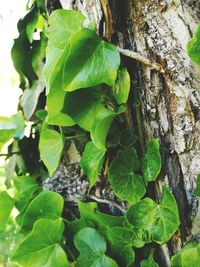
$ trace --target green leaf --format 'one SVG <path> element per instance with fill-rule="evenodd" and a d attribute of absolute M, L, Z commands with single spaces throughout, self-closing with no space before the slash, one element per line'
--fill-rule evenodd
<path fill-rule="evenodd" d="M 135 227 L 149 232 L 151 236 L 153 241 L 157 242 L 158 244 L 162 244 L 166 242 L 171 238 L 178 228 L 179 224 L 180 224 L 177 205 L 175 200 L 168 188 L 164 186 L 163 189 L 163 194 L 162 199 L 160 204 L 158 204 L 152 200 L 148 198 L 142 200 L 137 203 L 129 208 L 127 212 L 126 216 L 130 224 L 131 224 Z"/>
<path fill-rule="evenodd" d="M 15 69 L 19 73 L 21 82 L 20 87 L 24 89 L 26 87 L 27 83 L 27 78 L 29 82 L 29 84 L 31 84 L 33 80 L 37 79 L 37 77 L 34 71 L 32 64 L 32 54 L 31 45 L 27 38 L 26 31 L 25 29 L 20 33 L 19 37 L 14 40 L 14 43 L 11 52 L 11 54 Z"/>
<path fill-rule="evenodd" d="M 23 110 L 26 120 L 30 120 L 36 108 L 40 94 L 43 92 L 45 84 L 41 81 L 35 81 L 33 85 L 30 89 L 26 89 L 23 94 L 20 100 L 20 103 L 23 109 Z"/>
<path fill-rule="evenodd" d="M 196 188 L 194 194 L 195 196 L 200 197 L 200 174 L 197 175 L 197 179 Z"/>
<path fill-rule="evenodd" d="M 68 93 L 67 92 L 65 97 L 64 106 L 62 110 L 62 113 L 67 114 L 72 117 L 75 123 L 85 130 L 90 132 L 93 124 L 97 115 L 100 111 L 102 111 L 106 110 L 106 109 L 102 100 L 102 92 L 101 88 L 88 88 L 90 89 L 79 90 L 72 92 Z"/>
<path fill-rule="evenodd" d="M 24 23 L 26 20 L 26 32 L 29 42 L 32 43 L 33 39 L 33 35 L 36 29 L 39 17 L 38 9 L 36 5 L 34 5 L 32 9 L 30 11 L 24 18 Z"/>
<path fill-rule="evenodd" d="M 108 228 L 107 232 L 107 236 L 109 243 L 110 247 L 110 251 L 112 258 L 114 258 L 120 266 L 129 266 L 134 263 L 135 257 L 135 253 L 133 249 L 133 244 L 132 240 L 134 236 L 133 232 L 124 227 L 111 227 L 113 228 Z"/>
<path fill-rule="evenodd" d="M 6 223 L 14 206 L 14 202 L 12 198 L 10 197 L 6 191 L 2 191 L 1 193 L 0 191 L 0 229 L 2 229 Z"/>
<path fill-rule="evenodd" d="M 160 147 L 158 139 L 153 139 L 147 142 L 147 152 L 144 158 L 142 166 L 143 175 L 146 183 L 147 183 L 150 181 L 155 181 L 161 170 L 162 163 L 161 160 L 160 151 Z"/>
<path fill-rule="evenodd" d="M 140 267 L 159 267 L 159 265 L 152 259 L 145 259 L 147 260 L 143 260 L 140 264 Z"/>
<path fill-rule="evenodd" d="M 6 117 L 0 117 L 0 150 L 2 149 L 3 145 L 11 139 L 16 131 L 17 126 Z"/>
<path fill-rule="evenodd" d="M 200 23 L 197 27 L 197 28 L 194 34 L 192 39 L 191 39 L 187 45 L 187 50 L 188 54 L 192 60 L 193 61 L 199 65 L 200 65 Z"/>
<path fill-rule="evenodd" d="M 60 161 L 61 155 L 62 157 L 62 153 L 64 146 L 64 142 L 62 134 L 61 134 L 54 130 L 49 130 L 47 129 L 42 132 L 40 137 L 39 146 L 41 160 L 43 161 L 47 168 L 50 174 L 52 175 L 53 173 L 57 168 Z"/>
<path fill-rule="evenodd" d="M 55 82 L 57 75 L 60 78 L 62 67 L 63 69 L 62 63 L 64 64 L 67 55 L 69 51 L 68 50 L 66 55 L 65 52 L 66 45 L 69 49 L 69 44 L 70 38 L 72 34 L 78 31 L 82 28 L 82 24 L 85 18 L 82 14 L 76 11 L 68 10 L 55 10 L 49 18 L 49 24 L 50 26 L 47 33 L 48 43 L 46 53 L 46 62 L 43 73 L 44 77 L 47 87 L 47 93 L 54 91 L 62 91 L 60 87 L 61 79 L 57 83 Z"/>
<path fill-rule="evenodd" d="M 101 233 L 104 232 L 106 232 L 108 226 L 109 227 L 122 226 L 125 224 L 126 220 L 125 216 L 115 216 L 103 213 L 99 211 L 98 211 L 96 202 L 83 202 L 79 201 L 78 204 L 80 213 L 80 217 L 83 219 L 92 221 L 96 226 Z"/>
<path fill-rule="evenodd" d="M 171 258 L 171 263 L 172 267 L 199 267 L 200 265 L 200 244 L 197 244 L 194 243 L 187 245 L 176 255 Z"/>
<path fill-rule="evenodd" d="M 18 111 L 18 113 L 10 117 L 10 121 L 14 124 L 16 125 L 16 130 L 13 136 L 15 138 L 20 140 L 24 137 L 24 133 L 25 125 L 24 117 L 21 111 Z"/>
<path fill-rule="evenodd" d="M 116 158 L 113 160 L 110 166 L 108 174 L 108 178 L 114 192 L 120 199 L 129 201 L 129 202 L 133 204 L 140 200 L 143 195 L 144 195 L 146 190 L 144 185 L 143 178 L 139 175 L 137 173 L 140 169 L 140 165 L 136 151 L 134 148 L 130 148 L 123 151 L 118 151 Z"/>
<path fill-rule="evenodd" d="M 103 164 L 105 152 L 105 150 L 102 150 L 96 147 L 93 142 L 88 142 L 83 153 L 81 161 L 81 168 L 83 169 L 83 173 L 89 178 L 90 186 L 90 188 L 95 184 L 98 179 L 98 176 Z"/>
<path fill-rule="evenodd" d="M 61 126 L 71 126 L 75 124 L 71 117 L 61 112 L 63 107 L 66 93 L 62 90 L 61 85 L 62 78 L 60 76 L 62 75 L 62 68 L 67 56 L 64 52 L 69 45 L 70 38 L 72 34 L 81 29 L 84 20 L 84 16 L 80 13 L 76 11 L 68 10 L 55 10 L 51 15 L 49 19 L 50 28 L 47 33 L 48 41 L 48 45 L 46 51 L 46 63 L 44 67 L 43 73 L 44 79 L 46 83 L 47 89 L 47 101 L 48 119 L 48 123 Z M 56 76 L 61 78 L 59 78 L 56 80 Z"/>
<path fill-rule="evenodd" d="M 130 90 L 130 76 L 126 68 L 120 68 L 118 71 L 118 73 L 116 83 L 114 87 L 113 88 L 113 93 L 116 100 L 118 104 L 125 104 L 128 100 L 128 98 Z"/>
<path fill-rule="evenodd" d="M 64 225 L 61 219 L 53 221 L 45 219 L 39 219 L 34 225 L 32 232 L 20 243 L 15 251 L 12 259 L 18 262 L 21 266 L 25 267 L 29 266 L 30 267 L 42 267 L 40 266 L 50 267 L 54 266 L 61 267 L 68 267 L 69 265 L 65 252 L 59 244 L 62 238 L 64 229 Z"/>
<path fill-rule="evenodd" d="M 73 91 L 82 88 L 86 88 L 98 85 L 104 83 L 110 86 L 114 86 L 117 75 L 117 71 L 119 67 L 120 62 L 120 58 L 118 50 L 115 46 L 104 41 L 93 31 L 89 29 L 83 29 L 78 32 L 72 35 L 70 43 L 70 52 L 69 47 L 65 53 L 65 58 L 67 54 L 68 56 L 65 61 L 63 68 L 62 86 L 63 90 L 68 91 Z"/>
<path fill-rule="evenodd" d="M 40 189 L 38 184 L 35 179 L 29 176 L 15 176 L 14 179 L 14 185 L 16 190 L 14 200 L 15 198 L 15 205 L 19 211 L 23 210 L 27 205 L 31 199 L 32 199 L 36 192 Z"/>
<path fill-rule="evenodd" d="M 108 109 L 104 109 L 97 114 L 93 125 L 91 129 L 91 138 L 95 146 L 102 150 L 105 150 L 106 148 L 106 138 L 111 125 L 114 119 L 118 114 L 118 113 Z"/>
<path fill-rule="evenodd" d="M 21 227 L 26 230 L 30 230 L 37 219 L 41 218 L 46 219 L 56 219 L 60 217 L 62 213 L 64 202 L 62 196 L 55 192 L 47 191 L 43 191 L 36 197 L 31 201 L 23 214 L 23 216 L 21 222 Z"/>
<path fill-rule="evenodd" d="M 117 265 L 114 261 L 109 258 L 105 256 L 106 248 L 106 243 L 104 239 L 95 229 L 87 227 L 79 231 L 76 235 L 74 239 L 75 245 L 79 251 L 80 255 L 77 261 L 76 266 L 77 267 L 83 267 L 81 266 L 88 267 L 116 267 Z"/>

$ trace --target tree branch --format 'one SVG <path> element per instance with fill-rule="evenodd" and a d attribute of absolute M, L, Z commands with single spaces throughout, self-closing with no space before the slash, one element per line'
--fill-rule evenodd
<path fill-rule="evenodd" d="M 119 52 L 124 55 L 131 58 L 136 60 L 140 62 L 145 65 L 149 66 L 151 69 L 155 69 L 157 71 L 161 73 L 165 73 L 166 72 L 164 68 L 159 64 L 150 60 L 151 59 L 148 59 L 136 52 L 130 51 L 132 50 L 125 49 L 118 47 Z"/>

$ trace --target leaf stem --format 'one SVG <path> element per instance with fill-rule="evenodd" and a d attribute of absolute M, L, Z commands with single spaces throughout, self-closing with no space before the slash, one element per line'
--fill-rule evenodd
<path fill-rule="evenodd" d="M 84 134 L 79 134 L 81 135 L 67 136 L 66 135 L 65 140 L 69 140 L 82 138 L 86 138 L 86 135 Z"/>

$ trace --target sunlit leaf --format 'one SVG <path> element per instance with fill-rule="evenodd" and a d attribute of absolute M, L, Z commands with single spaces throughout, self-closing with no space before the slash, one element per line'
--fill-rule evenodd
<path fill-rule="evenodd" d="M 50 267 L 54 266 L 61 267 L 69 267 L 68 261 L 66 255 L 64 251 L 60 245 L 60 242 L 62 238 L 64 229 L 64 225 L 61 219 L 55 220 L 54 221 L 45 219 L 39 219 L 34 225 L 32 232 L 20 243 L 15 251 L 12 259 L 18 262 L 21 266 L 25 267 L 29 266 L 30 267 L 42 267 L 40 266 Z"/>
<path fill-rule="evenodd" d="M 52 174 L 57 168 L 60 161 L 61 155 L 62 157 L 62 153 L 64 146 L 64 142 L 62 134 L 61 134 L 54 130 L 51 130 L 47 129 L 42 132 L 40 138 L 39 147 L 41 160 L 43 161 L 47 168 L 50 174 Z"/>

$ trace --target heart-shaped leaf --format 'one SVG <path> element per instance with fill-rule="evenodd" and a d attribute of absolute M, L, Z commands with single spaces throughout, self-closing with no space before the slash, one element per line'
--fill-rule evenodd
<path fill-rule="evenodd" d="M 14 202 L 12 198 L 10 197 L 6 191 L 2 191 L 1 193 L 0 191 L 0 229 L 3 228 L 9 217 L 12 210 L 14 206 Z"/>
<path fill-rule="evenodd" d="M 162 199 L 160 204 L 158 204 L 151 199 L 147 198 L 140 201 L 134 205 L 130 207 L 127 212 L 126 216 L 129 222 L 135 227 L 139 229 L 144 230 L 149 232 L 151 236 L 153 241 L 157 242 L 158 244 L 162 244 L 168 241 L 172 236 L 178 228 L 179 224 L 180 224 L 177 205 L 175 200 L 168 188 L 164 186 L 163 189 L 163 194 Z"/>
<path fill-rule="evenodd" d="M 133 232 L 124 227 L 113 227 L 107 229 L 107 236 L 111 253 L 111 256 L 116 260 L 119 265 L 120 266 L 124 265 L 125 266 L 131 266 L 133 263 L 135 259 L 135 253 L 133 249 L 133 244 L 132 240 L 134 235 L 133 236 Z"/>
<path fill-rule="evenodd" d="M 50 267 L 54 266 L 61 267 L 68 267 L 69 265 L 65 252 L 59 244 L 62 238 L 64 229 L 64 225 L 61 219 L 55 220 L 54 221 L 45 219 L 39 219 L 34 225 L 32 232 L 20 243 L 15 251 L 13 256 L 13 260 L 18 262 L 21 266 L 25 267 L 29 266 L 30 267 L 42 267 L 40 266 Z"/>
<path fill-rule="evenodd" d="M 47 168 L 50 174 L 52 175 L 53 173 L 57 168 L 61 158 L 64 146 L 64 142 L 62 134 L 58 133 L 57 131 L 53 130 L 46 129 L 41 133 L 39 145 L 40 155 L 42 161 L 43 161 Z"/>
<path fill-rule="evenodd" d="M 86 227 L 79 231 L 76 235 L 74 239 L 75 245 L 80 252 L 80 255 L 77 261 L 76 266 L 77 267 L 83 267 L 81 266 L 88 267 L 117 267 L 117 264 L 110 258 L 106 256 L 105 257 L 106 247 L 106 243 L 104 239 L 95 229 L 88 227 Z"/>
<path fill-rule="evenodd" d="M 157 177 L 161 170 L 162 163 L 161 160 L 160 151 L 160 147 L 158 139 L 153 139 L 147 142 L 147 152 L 144 158 L 142 166 L 143 175 L 146 183 L 150 182 L 148 181 L 152 181 L 156 180 Z"/>
<path fill-rule="evenodd" d="M 143 195 L 144 195 L 146 190 L 144 185 L 143 178 L 139 175 L 137 173 L 140 169 L 140 164 L 138 159 L 137 154 L 134 148 L 130 148 L 123 151 L 118 152 L 116 157 L 112 162 L 109 169 L 108 175 L 109 181 L 115 194 L 122 200 L 126 200 L 133 204 L 140 200 Z"/>
<path fill-rule="evenodd" d="M 172 267 L 199 267 L 200 265 L 200 244 L 193 242 L 189 242 L 179 253 L 171 258 L 171 263 Z"/>
<path fill-rule="evenodd" d="M 31 201 L 26 209 L 21 216 L 21 227 L 26 230 L 30 230 L 37 219 L 41 218 L 46 219 L 56 219 L 60 217 L 62 213 L 63 209 L 64 203 L 62 196 L 55 192 L 47 191 L 42 191 L 40 194 Z"/>
<path fill-rule="evenodd" d="M 130 76 L 126 68 L 120 68 L 118 71 L 118 73 L 116 83 L 114 87 L 113 88 L 113 93 L 116 100 L 118 104 L 125 104 L 127 102 L 130 90 Z"/>
<path fill-rule="evenodd" d="M 90 183 L 90 187 L 92 187 L 94 185 L 98 178 L 99 172 L 103 164 L 105 152 L 105 150 L 100 149 L 95 146 L 93 142 L 89 142 L 86 146 L 82 156 L 81 163 L 81 168 L 82 168 L 84 173 L 89 179 Z"/>
<path fill-rule="evenodd" d="M 159 267 L 159 265 L 152 259 L 145 259 L 147 260 L 143 260 L 140 264 L 140 267 Z"/>

